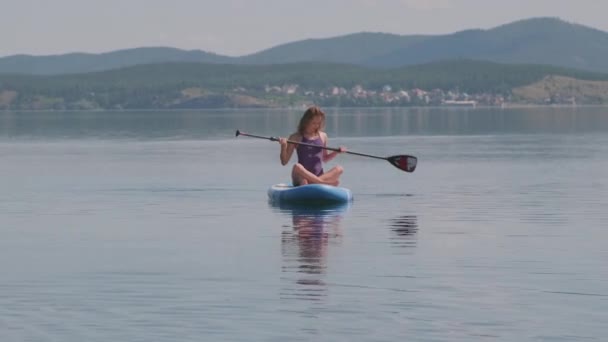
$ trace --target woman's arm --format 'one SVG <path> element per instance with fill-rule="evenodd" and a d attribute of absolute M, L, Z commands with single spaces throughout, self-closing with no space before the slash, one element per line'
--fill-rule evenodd
<path fill-rule="evenodd" d="M 332 151 L 330 152 L 329 150 L 325 149 L 323 153 L 323 162 L 327 162 L 335 158 L 338 154 L 346 151 L 345 147 L 340 146 L 339 149 L 341 151 Z M 328 139 L 327 134 L 324 132 L 320 132 L 325 147 L 327 147 L 327 143 Z"/>
<path fill-rule="evenodd" d="M 298 142 L 301 141 L 301 137 L 297 134 L 292 134 L 288 139 L 284 138 L 279 138 L 280 148 L 281 146 L 280 155 L 280 160 L 282 165 L 286 165 L 289 161 L 290 160 L 296 145 L 288 143 L 287 140 L 296 141 Z"/>

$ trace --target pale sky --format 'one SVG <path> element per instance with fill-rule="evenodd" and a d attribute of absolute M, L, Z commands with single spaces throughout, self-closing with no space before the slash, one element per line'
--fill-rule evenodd
<path fill-rule="evenodd" d="M 324 38 L 365 31 L 401 34 L 443 34 L 471 28 L 490 28 L 517 20 L 540 16 L 558 17 L 564 20 L 608 31 L 608 1 L 604 0 L 0 0 L 0 56 L 19 54 L 46 55 L 73 52 L 106 52 L 119 49 L 150 46 L 162 46 L 202 50 L 232 56 L 244 55 L 285 43 L 308 38 Z"/>

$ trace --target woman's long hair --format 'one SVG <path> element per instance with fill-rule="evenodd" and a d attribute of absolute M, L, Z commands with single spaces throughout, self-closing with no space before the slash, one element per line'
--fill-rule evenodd
<path fill-rule="evenodd" d="M 308 108 L 303 115 L 299 123 L 298 128 L 298 133 L 303 136 L 305 129 L 312 120 L 317 116 L 321 117 L 321 129 L 324 128 L 325 122 L 325 114 L 319 107 L 314 106 Z"/>

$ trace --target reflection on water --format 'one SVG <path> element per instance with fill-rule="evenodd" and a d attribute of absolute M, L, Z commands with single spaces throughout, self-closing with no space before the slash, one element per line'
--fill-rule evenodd
<path fill-rule="evenodd" d="M 284 264 L 282 268 L 283 275 L 282 279 L 287 282 L 287 286 L 282 289 L 281 298 L 293 298 L 317 301 L 326 296 L 327 287 L 324 280 L 325 273 L 327 269 L 327 258 L 329 246 L 334 243 L 339 243 L 342 235 L 340 221 L 350 205 L 340 205 L 317 207 L 289 206 L 271 203 L 272 207 L 279 212 L 291 216 L 292 224 L 286 226 L 282 234 L 282 253 Z"/>
<path fill-rule="evenodd" d="M 116 125 L 90 125 L 86 114 L 80 127 L 76 112 L 65 126 L 52 122 L 54 114 L 22 127 L 31 116 L 18 116 L 10 129 L 0 120 L 0 341 L 138 341 L 209 340 L 371 340 L 384 341 L 415 340 L 434 341 L 605 340 L 608 291 L 606 264 L 608 257 L 608 134 L 519 134 L 552 131 L 565 115 L 551 112 L 526 118 L 539 124 L 522 130 L 511 124 L 522 117 L 479 112 L 499 128 L 475 129 L 483 135 L 422 137 L 396 136 L 385 139 L 386 134 L 403 132 L 388 116 L 369 114 L 387 119 L 387 130 L 364 126 L 374 120 L 361 115 L 361 131 L 348 131 L 352 115 L 328 116 L 328 128 L 339 130 L 338 136 L 368 136 L 345 140 L 350 149 L 380 155 L 407 152 L 421 157 L 423 168 L 408 176 L 388 165 L 367 159 L 344 156 L 345 180 L 357 199 L 348 210 L 290 208 L 267 206 L 264 188 L 287 175 L 276 163 L 276 145 L 255 140 L 234 140 L 234 127 L 262 134 L 295 128 L 298 117 L 250 115 L 192 119 L 191 136 L 210 137 L 213 130 L 231 132 L 230 141 L 138 141 L 106 140 L 50 141 L 45 136 L 74 136 L 133 131 L 138 123 L 154 124 L 159 115 L 169 120 L 172 112 L 135 120 L 124 128 L 121 113 L 113 114 Z M 608 111 L 600 117 L 577 115 L 573 131 L 593 126 L 608 133 Z M 169 136 L 182 130 L 158 126 L 158 130 L 136 130 L 137 136 Z M 40 141 L 11 141 L 14 132 L 17 136 L 32 134 Z"/>
<path fill-rule="evenodd" d="M 389 223 L 391 231 L 394 233 L 391 239 L 392 245 L 399 247 L 416 247 L 416 235 L 418 231 L 418 223 L 417 216 L 413 215 L 403 215 L 395 218 L 391 219 Z"/>
<path fill-rule="evenodd" d="M 178 139 L 234 139 L 234 130 L 240 128 L 263 135 L 275 135 L 295 128 L 303 111 L 299 109 L 215 110 L 174 111 L 150 111 L 36 112 L 0 112 L 0 138 L 52 139 L 63 138 L 101 138 L 105 139 L 124 138 Z M 605 107 L 575 107 L 505 108 L 407 108 L 327 108 L 328 118 L 328 133 L 332 136 L 348 137 L 428 134 L 451 135 L 520 133 L 576 133 L 608 131 L 608 118 Z"/>

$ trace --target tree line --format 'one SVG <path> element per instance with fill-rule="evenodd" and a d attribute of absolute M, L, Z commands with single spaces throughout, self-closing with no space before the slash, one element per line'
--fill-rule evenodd
<path fill-rule="evenodd" d="M 203 91 L 198 100 L 193 102 L 193 106 L 235 106 L 233 94 L 237 93 L 268 100 L 269 96 L 266 91 L 268 86 L 297 85 L 300 90 L 318 91 L 332 87 L 352 88 L 356 86 L 378 90 L 388 85 L 393 89 L 457 90 L 470 93 L 487 93 L 509 95 L 514 88 L 534 83 L 549 75 L 558 75 L 587 80 L 608 80 L 608 74 L 590 72 L 544 65 L 518 65 L 466 60 L 455 60 L 391 69 L 379 69 L 343 64 L 319 63 L 303 63 L 268 65 L 243 65 L 188 63 L 170 63 L 143 65 L 101 72 L 78 74 L 43 76 L 12 74 L 0 74 L 0 109 L 70 109 L 70 107 L 90 109 L 141 108 L 167 108 L 184 106 L 184 89 L 198 88 Z M 11 97 L 1 95 L 9 93 L 16 94 Z"/>

